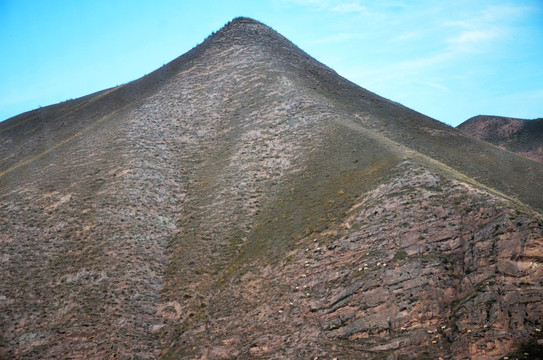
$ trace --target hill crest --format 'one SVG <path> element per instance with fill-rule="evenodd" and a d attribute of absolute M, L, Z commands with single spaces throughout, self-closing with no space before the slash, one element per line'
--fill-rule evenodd
<path fill-rule="evenodd" d="M 478 115 L 467 120 L 457 127 L 470 136 L 489 142 L 501 148 L 512 152 L 523 157 L 543 163 L 543 119 L 540 118 L 531 120 L 498 116 L 482 115 Z"/>

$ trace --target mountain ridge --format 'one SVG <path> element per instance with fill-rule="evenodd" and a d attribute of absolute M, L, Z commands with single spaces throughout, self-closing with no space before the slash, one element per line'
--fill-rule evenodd
<path fill-rule="evenodd" d="M 470 136 L 489 142 L 501 148 L 512 152 L 523 157 L 543 163 L 543 119 L 540 118 L 531 120 L 498 116 L 484 115 L 478 115 L 467 120 L 457 127 Z"/>

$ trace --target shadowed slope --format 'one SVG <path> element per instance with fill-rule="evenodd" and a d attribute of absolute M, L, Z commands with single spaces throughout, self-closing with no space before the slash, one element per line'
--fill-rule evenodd
<path fill-rule="evenodd" d="M 520 175 L 500 170 L 520 168 L 535 185 L 540 183 L 541 166 L 524 160 L 463 135 L 458 131 L 358 87 L 326 68 L 269 28 L 253 20 L 240 17 L 193 50 L 140 80 L 80 99 L 24 114 L 0 126 L 3 147 L 0 180 L 2 255 L 2 351 L 8 355 L 23 358 L 50 358 L 68 353 L 71 357 L 210 358 L 294 357 L 339 354 L 345 359 L 425 352 L 435 355 L 506 354 L 517 340 L 534 334 L 541 314 L 541 221 L 536 213 L 506 196 L 516 196 L 535 207 L 541 206 L 541 194 L 526 190 Z M 493 330 L 477 332 L 477 345 L 500 340 L 494 349 L 473 348 L 465 329 L 480 329 L 486 324 L 495 324 Z M 445 322 L 450 329 L 434 348 L 428 333 Z M 482 183 L 502 191 L 505 195 L 476 183 L 475 176 Z M 487 310 L 487 317 L 470 315 Z"/>

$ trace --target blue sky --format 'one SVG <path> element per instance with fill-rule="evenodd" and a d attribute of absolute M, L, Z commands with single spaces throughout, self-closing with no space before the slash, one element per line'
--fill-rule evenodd
<path fill-rule="evenodd" d="M 350 80 L 369 90 L 454 126 L 474 115 L 487 114 L 527 118 L 543 117 L 543 1 L 471 0 L 440 1 L 430 0 L 333 1 L 329 0 L 146 1 L 130 0 L 58 1 L 0 0 L 0 121 L 25 111 L 81 96 L 136 79 L 152 71 L 187 51 L 236 16 L 249 16 L 272 27 L 314 57 Z"/>

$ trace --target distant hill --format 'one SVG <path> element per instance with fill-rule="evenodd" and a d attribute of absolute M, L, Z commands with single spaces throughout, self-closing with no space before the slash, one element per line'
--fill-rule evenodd
<path fill-rule="evenodd" d="M 505 356 L 537 356 L 543 323 L 543 164 L 519 157 L 355 85 L 314 59 L 266 25 L 247 18 L 236 18 L 192 50 L 150 74 L 132 82 L 77 99 L 27 112 L 0 123 L 0 358 L 15 359 L 356 359 L 499 359 Z"/>
<path fill-rule="evenodd" d="M 491 143 L 502 148 L 515 153 L 520 156 L 537 161 L 543 162 L 543 118 L 531 120 L 505 117 L 484 115 L 478 115 L 467 120 L 456 127 L 468 135 Z"/>

